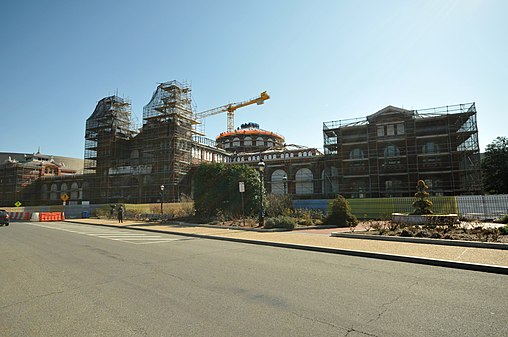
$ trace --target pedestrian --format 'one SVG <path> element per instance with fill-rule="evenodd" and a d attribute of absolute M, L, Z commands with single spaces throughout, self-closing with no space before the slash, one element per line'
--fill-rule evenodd
<path fill-rule="evenodd" d="M 124 209 L 122 205 L 119 205 L 117 210 L 118 220 L 119 223 L 123 223 Z"/>

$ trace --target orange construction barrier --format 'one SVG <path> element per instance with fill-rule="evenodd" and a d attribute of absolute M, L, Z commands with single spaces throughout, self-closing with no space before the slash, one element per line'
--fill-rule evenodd
<path fill-rule="evenodd" d="M 60 221 L 62 220 L 62 213 L 60 212 L 40 212 L 39 217 L 39 221 L 41 222 Z"/>

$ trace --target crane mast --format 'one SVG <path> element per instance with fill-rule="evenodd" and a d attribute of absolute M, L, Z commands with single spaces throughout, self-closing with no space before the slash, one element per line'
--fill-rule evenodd
<path fill-rule="evenodd" d="M 264 104 L 264 101 L 270 99 L 270 97 L 265 90 L 258 96 L 254 98 L 241 102 L 231 103 L 215 108 L 201 112 L 197 113 L 196 116 L 199 119 L 225 112 L 227 112 L 227 131 L 229 132 L 234 131 L 234 114 L 237 109 L 256 103 L 258 105 Z"/>

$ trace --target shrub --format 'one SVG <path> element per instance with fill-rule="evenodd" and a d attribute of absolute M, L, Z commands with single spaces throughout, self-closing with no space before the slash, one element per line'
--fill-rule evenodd
<path fill-rule="evenodd" d="M 504 215 L 499 218 L 494 221 L 498 223 L 508 224 L 508 215 L 504 214 L 506 215 Z"/>
<path fill-rule="evenodd" d="M 278 216 L 280 217 L 267 218 L 265 221 L 264 228 L 270 229 L 273 228 L 281 228 L 294 229 L 296 222 L 293 218 L 285 216 Z"/>
<path fill-rule="evenodd" d="M 410 214 L 420 215 L 425 214 L 432 214 L 432 209 L 431 211 L 433 205 L 432 201 L 428 199 L 429 193 L 425 190 L 429 189 L 424 180 L 419 180 L 416 187 L 417 191 L 415 194 L 416 201 L 414 201 L 412 205 L 416 210 Z"/>
<path fill-rule="evenodd" d="M 357 225 L 358 221 L 356 217 L 352 214 L 351 209 L 348 202 L 342 195 L 338 195 L 337 198 L 332 201 L 329 206 L 329 210 L 328 215 L 325 219 L 324 223 L 327 225 L 330 225 L 338 227 L 352 227 Z"/>
<path fill-rule="evenodd" d="M 508 224 L 507 226 L 501 227 L 498 229 L 500 234 L 503 235 L 508 235 Z"/>
<path fill-rule="evenodd" d="M 266 214 L 271 217 L 286 216 L 290 215 L 292 212 L 292 198 L 288 195 L 284 195 L 268 194 L 266 197 Z"/>
<path fill-rule="evenodd" d="M 111 207 L 108 205 L 104 205 L 99 208 L 94 210 L 92 214 L 97 217 L 100 218 L 109 218 L 110 216 L 110 211 Z M 113 216 L 116 216 L 116 212 L 115 215 Z"/>

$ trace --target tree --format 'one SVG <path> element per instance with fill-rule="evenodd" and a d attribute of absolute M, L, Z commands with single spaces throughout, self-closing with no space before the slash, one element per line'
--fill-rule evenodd
<path fill-rule="evenodd" d="M 493 142 L 487 145 L 485 155 L 482 161 L 482 165 L 483 183 L 485 191 L 490 194 L 503 194 L 508 193 L 508 137 L 497 137 Z"/>
<path fill-rule="evenodd" d="M 254 168 L 244 165 L 237 164 L 227 165 L 220 163 L 213 163 L 211 164 L 201 164 L 194 175 L 194 198 L 196 215 L 206 217 L 211 217 L 215 216 L 220 212 L 225 215 L 230 216 L 240 216 L 242 213 L 241 195 L 239 191 L 239 182 L 243 181 L 245 185 L 244 199 L 245 215 L 254 215 L 258 211 L 259 203 L 259 172 Z"/>
<path fill-rule="evenodd" d="M 432 201 L 428 199 L 429 193 L 425 190 L 429 189 L 424 180 L 419 180 L 416 187 L 418 191 L 414 194 L 416 199 L 412 204 L 415 209 L 411 214 L 414 215 L 432 214 L 432 205 L 433 205 Z"/>
<path fill-rule="evenodd" d="M 328 214 L 325 220 L 325 224 L 340 227 L 356 226 L 358 223 L 356 216 L 352 214 L 350 206 L 348 202 L 342 195 L 338 195 L 336 199 L 332 200 L 329 205 L 329 209 Z"/>

